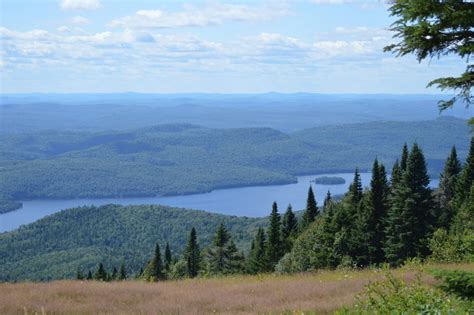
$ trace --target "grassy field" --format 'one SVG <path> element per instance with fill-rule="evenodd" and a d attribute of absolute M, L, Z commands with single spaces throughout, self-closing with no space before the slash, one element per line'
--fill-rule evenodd
<path fill-rule="evenodd" d="M 359 271 L 323 271 L 315 273 L 292 275 L 273 275 L 228 277 L 208 279 L 195 279 L 154 283 L 135 281 L 113 282 L 106 283 L 91 281 L 57 281 L 46 283 L 32 283 L 0 284 L 0 314 L 55 314 L 70 313 L 90 314 L 94 313 L 111 314 L 137 313 L 156 314 L 232 314 L 295 313 L 306 312 L 320 314 L 331 313 L 344 306 L 350 307 L 354 302 L 355 295 L 363 291 L 365 285 L 384 277 L 384 270 L 371 269 Z M 474 270 L 474 264 L 454 265 L 431 265 L 423 267 L 424 270 L 438 268 Z M 416 273 L 415 268 L 406 268 L 393 271 L 398 276 L 413 280 Z M 433 285 L 436 281 L 425 271 L 422 280 L 429 285 Z"/>

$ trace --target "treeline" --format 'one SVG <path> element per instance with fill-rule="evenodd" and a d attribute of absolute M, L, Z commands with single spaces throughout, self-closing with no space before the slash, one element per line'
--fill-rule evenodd
<path fill-rule="evenodd" d="M 253 274 L 265 272 L 297 272 L 321 268 L 352 267 L 387 264 L 398 266 L 411 258 L 430 259 L 441 261 L 455 261 L 472 260 L 474 256 L 474 138 L 472 138 L 469 154 L 466 161 L 462 167 L 453 146 L 441 175 L 439 188 L 434 191 L 429 187 L 430 179 L 427 173 L 426 162 L 422 151 L 416 143 L 410 149 L 404 144 L 400 159 L 393 165 L 390 180 L 384 166 L 376 159 L 373 164 L 370 186 L 364 190 L 357 168 L 348 192 L 339 202 L 334 201 L 329 191 L 322 207 L 318 207 L 311 185 L 308 192 L 306 208 L 299 221 L 289 205 L 282 218 L 279 213 L 277 203 L 273 205 L 267 228 L 259 228 L 246 257 L 236 247 L 231 235 L 224 224 L 218 225 L 212 245 L 201 250 L 197 240 L 196 228 L 191 229 L 185 251 L 179 259 L 174 259 L 167 243 L 163 260 L 158 243 L 152 258 L 136 276 L 151 281 L 189 277 L 246 273 Z"/>

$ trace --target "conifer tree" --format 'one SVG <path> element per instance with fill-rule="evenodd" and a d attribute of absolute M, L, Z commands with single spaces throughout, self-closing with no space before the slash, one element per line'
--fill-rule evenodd
<path fill-rule="evenodd" d="M 225 273 L 228 271 L 230 263 L 229 262 L 230 257 L 227 249 L 228 242 L 229 242 L 231 237 L 224 224 L 222 222 L 216 231 L 214 238 L 213 245 L 208 251 L 208 260 L 210 264 L 211 272 L 215 274 L 220 274 Z"/>
<path fill-rule="evenodd" d="M 94 275 L 94 279 L 97 280 L 103 281 L 107 281 L 107 272 L 104 267 L 102 263 L 100 263 L 97 270 L 96 271 Z"/>
<path fill-rule="evenodd" d="M 451 202 L 453 200 L 456 188 L 458 177 L 461 170 L 461 166 L 457 156 L 456 148 L 453 145 L 450 155 L 447 160 L 442 175 L 441 173 L 439 188 L 437 194 L 437 207 L 435 215 L 437 222 L 437 227 L 441 228 L 448 229 L 455 212 L 454 207 Z"/>
<path fill-rule="evenodd" d="M 317 204 L 311 185 L 310 186 L 308 192 L 306 209 L 303 215 L 302 222 L 302 227 L 303 229 L 309 226 L 315 219 L 319 212 L 318 209 Z"/>
<path fill-rule="evenodd" d="M 357 206 L 359 202 L 362 198 L 363 189 L 360 174 L 358 168 L 356 168 L 353 181 L 349 187 L 349 191 L 350 199 L 353 205 Z"/>
<path fill-rule="evenodd" d="M 392 171 L 390 185 L 390 191 L 391 195 L 393 195 L 395 191 L 397 186 L 401 181 L 402 178 L 401 173 L 400 167 L 398 159 L 397 159 L 393 166 Z"/>
<path fill-rule="evenodd" d="M 273 271 L 276 264 L 279 260 L 283 254 L 283 245 L 281 237 L 281 220 L 280 215 L 278 211 L 277 203 L 275 201 L 272 206 L 272 211 L 270 217 L 270 221 L 267 234 L 268 235 L 268 239 L 266 244 L 265 253 L 268 271 Z"/>
<path fill-rule="evenodd" d="M 111 275 L 110 280 L 117 280 L 118 275 L 118 271 L 117 271 L 116 267 L 113 267 L 113 270 Z"/>
<path fill-rule="evenodd" d="M 171 252 L 168 241 L 166 244 L 165 253 L 165 269 L 168 273 L 169 272 L 171 264 L 172 264 L 172 256 Z"/>
<path fill-rule="evenodd" d="M 118 279 L 121 280 L 126 280 L 127 278 L 127 274 L 126 270 L 125 265 L 126 264 L 122 263 L 120 269 Z"/>
<path fill-rule="evenodd" d="M 324 200 L 323 207 L 323 208 L 325 212 L 327 207 L 328 209 L 329 204 L 332 203 L 332 197 L 330 192 L 329 189 Z"/>
<path fill-rule="evenodd" d="M 457 207 L 460 208 L 469 195 L 471 187 L 474 181 L 474 137 L 472 137 L 471 140 L 470 148 L 467 159 L 463 166 L 462 171 L 459 178 L 456 191 L 455 202 Z"/>
<path fill-rule="evenodd" d="M 400 169 L 401 173 L 405 172 L 405 171 L 407 167 L 408 160 L 409 154 L 407 143 L 404 143 L 402 150 L 402 153 L 400 163 Z"/>
<path fill-rule="evenodd" d="M 190 233 L 188 244 L 185 251 L 185 257 L 187 268 L 187 273 L 190 278 L 194 278 L 199 274 L 201 259 L 199 246 L 197 241 L 197 237 L 195 228 L 193 227 Z"/>
<path fill-rule="evenodd" d="M 84 276 L 81 270 L 80 269 L 80 268 L 77 269 L 76 278 L 78 280 L 84 280 Z"/>
<path fill-rule="evenodd" d="M 377 249 L 374 244 L 376 239 L 375 219 L 375 211 L 371 202 L 371 194 L 367 191 L 363 193 L 362 198 L 358 205 L 357 213 L 355 217 L 354 227 L 350 232 L 350 239 L 348 243 L 349 254 L 355 264 L 360 267 L 367 266 L 372 263 Z M 377 174 L 378 172 L 378 164 L 377 166 Z"/>
<path fill-rule="evenodd" d="M 163 280 L 164 278 L 163 265 L 159 243 L 157 242 L 155 247 L 154 256 L 149 265 L 149 279 L 154 281 Z"/>
<path fill-rule="evenodd" d="M 401 182 L 397 185 L 387 220 L 386 235 L 386 241 L 384 249 L 387 261 L 393 265 L 399 265 L 407 258 L 419 256 L 426 256 L 428 251 L 427 240 L 433 221 L 431 214 L 432 206 L 432 200 L 431 189 L 428 187 L 430 180 L 427 174 L 426 163 L 422 151 L 415 142 L 412 149 L 407 162 L 407 167 L 403 174 Z"/>
<path fill-rule="evenodd" d="M 253 246 L 252 245 L 251 251 L 248 257 L 248 264 L 247 271 L 252 274 L 256 274 L 262 272 L 264 272 L 267 265 L 266 260 L 265 254 L 266 242 L 266 237 L 264 229 L 260 227 L 257 231 L 256 237 L 254 241 L 252 242 Z"/>
<path fill-rule="evenodd" d="M 228 263 L 226 272 L 229 273 L 241 273 L 244 271 L 245 263 L 245 258 L 243 254 L 244 253 L 239 252 L 235 243 L 232 239 L 230 242 L 226 250 L 228 259 Z"/>
<path fill-rule="evenodd" d="M 282 237 L 284 249 L 284 252 L 288 252 L 291 248 L 293 241 L 296 236 L 298 230 L 298 226 L 296 217 L 293 211 L 292 212 L 292 207 L 290 203 L 283 217 L 282 224 Z"/>
<path fill-rule="evenodd" d="M 88 272 L 86 280 L 92 280 L 93 278 L 93 276 L 91 270 L 88 270 Z"/>

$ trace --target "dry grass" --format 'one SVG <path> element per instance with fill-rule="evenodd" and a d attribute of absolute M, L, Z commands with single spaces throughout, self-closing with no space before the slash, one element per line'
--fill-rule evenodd
<path fill-rule="evenodd" d="M 188 314 L 252 314 L 309 311 L 317 313 L 330 313 L 343 306 L 349 306 L 353 303 L 355 295 L 361 291 L 368 282 L 382 277 L 383 272 L 379 270 L 365 270 L 363 271 L 327 271 L 309 274 L 287 275 L 244 276 L 209 279 L 199 279 L 150 283 L 131 281 L 109 283 L 70 281 L 58 281 L 47 283 L 34 283 L 0 284 L 0 314 L 32 314 L 36 313 L 59 314 Z M 415 272 L 409 269 L 395 270 L 396 275 L 412 278 Z M 474 265 L 457 265 L 456 268 L 474 270 Z M 424 280 L 430 284 L 434 280 L 427 275 Z M 438 265 L 437 267 L 453 267 Z"/>

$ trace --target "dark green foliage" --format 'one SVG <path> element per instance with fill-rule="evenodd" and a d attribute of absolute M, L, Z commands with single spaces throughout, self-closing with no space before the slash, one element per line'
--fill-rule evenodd
<path fill-rule="evenodd" d="M 318 177 L 313 181 L 317 184 L 328 185 L 336 185 L 345 184 L 345 179 L 341 177 L 333 176 L 324 176 L 320 177 Z"/>
<path fill-rule="evenodd" d="M 165 269 L 168 273 L 169 272 L 171 264 L 172 264 L 172 256 L 170 248 L 168 241 L 166 244 L 165 253 L 165 259 L 164 261 L 165 265 Z"/>
<path fill-rule="evenodd" d="M 149 263 L 144 270 L 144 273 L 146 280 L 151 281 L 156 281 L 163 280 L 165 277 L 164 267 L 163 262 L 161 257 L 161 253 L 159 243 L 156 243 L 153 259 Z"/>
<path fill-rule="evenodd" d="M 402 152 L 400 162 L 400 168 L 401 174 L 406 171 L 408 162 L 408 158 L 409 154 L 407 143 L 404 143 L 402 150 Z"/>
<path fill-rule="evenodd" d="M 92 280 L 93 278 L 93 276 L 91 270 L 89 270 L 87 276 L 86 280 Z"/>
<path fill-rule="evenodd" d="M 84 276 L 81 270 L 78 268 L 76 276 L 77 281 L 78 280 L 84 280 Z"/>
<path fill-rule="evenodd" d="M 19 209 L 22 207 L 22 203 L 11 200 L 0 199 L 0 214 L 6 213 L 12 211 Z"/>
<path fill-rule="evenodd" d="M 435 121 L 417 122 L 378 122 L 340 126 L 327 126 L 287 134 L 268 128 L 228 129 L 219 130 L 187 125 L 164 125 L 123 132 L 103 132 L 99 133 L 46 131 L 38 133 L 0 136 L 0 165 L 2 172 L 0 183 L 0 196 L 16 200 L 50 198 L 82 198 L 150 196 L 206 192 L 218 188 L 264 184 L 278 184 L 296 182 L 295 174 L 311 174 L 333 172 L 351 172 L 358 165 L 364 170 L 370 170 L 375 155 L 386 164 L 394 162 L 402 141 L 419 141 L 430 156 L 429 167 L 438 175 L 455 138 L 458 144 L 458 153 L 462 159 L 466 154 L 469 129 L 464 120 L 444 118 Z"/>
<path fill-rule="evenodd" d="M 389 12 L 398 19 L 392 25 L 391 30 L 395 32 L 395 37 L 401 39 L 398 43 L 387 46 L 384 50 L 393 52 L 400 56 L 414 53 L 420 62 L 426 58 L 431 58 L 454 54 L 469 62 L 469 58 L 474 50 L 472 43 L 474 14 L 473 4 L 469 1 L 458 0 L 438 1 L 414 0 L 397 0 L 392 2 Z M 456 96 L 446 101 L 440 101 L 440 109 L 443 110 L 453 106 L 458 99 L 468 105 L 472 102 L 471 90 L 474 83 L 474 65 L 467 65 L 465 72 L 458 77 L 445 77 L 431 81 L 428 86 L 436 85 L 441 90 L 449 89 L 456 91 Z"/>
<path fill-rule="evenodd" d="M 248 257 L 247 267 L 247 271 L 251 274 L 256 274 L 265 271 L 267 266 L 265 253 L 266 243 L 267 242 L 265 232 L 263 228 L 259 228 L 256 234 L 256 237 L 252 244 L 250 253 Z"/>
<path fill-rule="evenodd" d="M 95 273 L 94 274 L 93 278 L 96 280 L 101 281 L 107 281 L 108 279 L 107 271 L 105 269 L 102 263 L 103 262 L 99 263 L 98 267 Z"/>
<path fill-rule="evenodd" d="M 323 205 L 323 211 L 327 211 L 326 210 L 333 201 L 332 198 L 330 191 L 328 189 L 328 191 L 325 197 Z"/>
<path fill-rule="evenodd" d="M 247 249 L 258 228 L 268 224 L 267 218 L 249 218 L 230 216 L 163 206 L 129 206 L 107 205 L 99 207 L 81 207 L 59 212 L 14 231 L 0 234 L 0 264 L 2 270 L 0 280 L 46 280 L 68 278 L 75 278 L 77 265 L 84 270 L 95 269 L 100 261 L 104 262 L 104 266 L 110 269 L 115 266 L 125 263 L 130 274 L 136 274 L 151 257 L 151 251 L 158 240 L 168 240 L 173 252 L 182 254 L 185 248 L 189 232 L 194 225 L 199 232 L 199 243 L 206 247 L 212 243 L 216 225 L 223 222 L 230 231 L 239 250 Z"/>
<path fill-rule="evenodd" d="M 456 295 L 463 298 L 472 300 L 474 297 L 474 272 L 470 271 L 454 270 L 437 270 L 433 272 L 436 278 L 442 280 L 442 282 L 439 286 L 442 290 Z"/>
<path fill-rule="evenodd" d="M 302 224 L 301 224 L 303 229 L 307 227 L 314 221 L 316 217 L 319 213 L 319 211 L 312 188 L 311 184 L 308 191 L 306 207 L 302 219 Z"/>
<path fill-rule="evenodd" d="M 398 160 L 397 159 L 392 169 L 391 180 L 390 184 L 391 188 L 391 194 L 393 195 L 395 191 L 397 186 L 401 181 L 402 177 L 400 167 Z"/>
<path fill-rule="evenodd" d="M 435 216 L 437 219 L 436 225 L 441 228 L 448 229 L 454 215 L 454 206 L 452 203 L 455 193 L 459 174 L 461 171 L 461 165 L 457 157 L 457 153 L 455 147 L 453 146 L 451 153 L 446 162 L 444 170 L 440 177 L 440 181 L 439 188 L 436 195 L 437 205 Z"/>
<path fill-rule="evenodd" d="M 122 262 L 118 276 L 118 280 L 126 280 L 127 278 L 127 272 L 125 266 L 124 262 L 123 264 Z"/>
<path fill-rule="evenodd" d="M 358 168 L 356 168 L 353 181 L 349 187 L 349 194 L 351 203 L 356 207 L 362 198 L 363 189 L 360 174 Z"/>
<path fill-rule="evenodd" d="M 231 240 L 231 236 L 224 224 L 221 223 L 216 231 L 213 244 L 207 251 L 207 261 L 209 264 L 210 273 L 215 275 L 224 274 L 229 274 L 242 272 L 243 268 L 243 256 L 239 253 L 235 243 Z"/>
<path fill-rule="evenodd" d="M 469 194 L 471 186 L 473 185 L 474 179 L 474 137 L 472 137 L 471 140 L 469 153 L 465 163 L 464 163 L 461 174 L 460 174 L 457 187 L 455 201 L 457 206 L 460 206 L 467 198 Z"/>
<path fill-rule="evenodd" d="M 291 203 L 287 208 L 282 220 L 282 243 L 283 241 L 284 252 L 288 252 L 291 248 L 293 242 L 298 232 L 298 224 L 297 219 L 295 214 L 292 210 Z"/>
<path fill-rule="evenodd" d="M 431 190 L 428 186 L 430 181 L 427 173 L 425 160 L 422 152 L 418 145 L 414 143 L 407 162 L 407 167 L 402 176 L 402 180 L 395 190 L 391 207 L 388 213 L 386 229 L 386 242 L 384 250 L 388 261 L 395 265 L 399 265 L 406 259 L 410 257 L 421 256 L 426 256 L 428 252 L 427 244 L 429 233 L 433 223 L 431 212 L 433 204 L 432 199 Z"/>
<path fill-rule="evenodd" d="M 267 240 L 265 248 L 265 254 L 267 266 L 267 271 L 273 271 L 275 266 L 284 253 L 284 248 L 281 235 L 281 219 L 276 202 L 274 202 L 272 206 L 272 211 L 270 216 L 268 229 L 267 232 Z"/>
<path fill-rule="evenodd" d="M 117 280 L 118 278 L 118 272 L 116 268 L 117 267 L 113 267 L 113 269 L 112 273 L 110 277 L 110 280 Z"/>
<path fill-rule="evenodd" d="M 191 278 L 195 277 L 199 274 L 201 261 L 201 255 L 199 247 L 197 240 L 197 236 L 195 228 L 193 227 L 190 233 L 187 248 L 186 246 L 184 257 L 186 261 L 186 268 L 187 276 Z"/>

